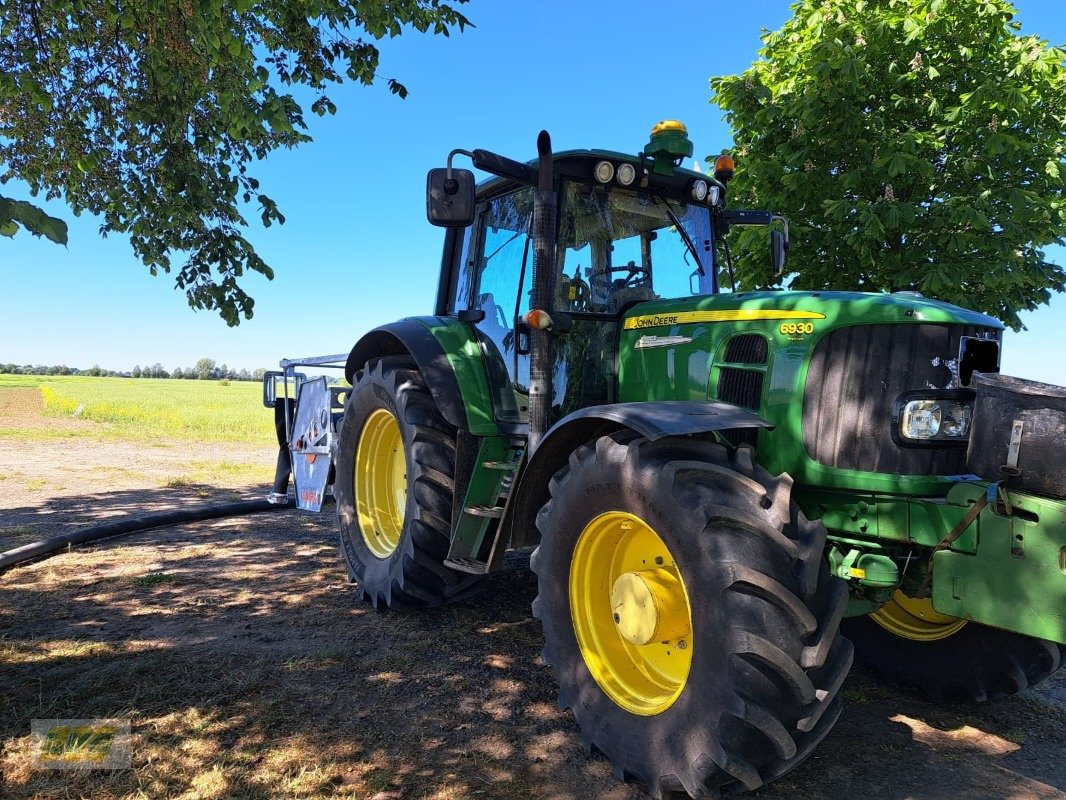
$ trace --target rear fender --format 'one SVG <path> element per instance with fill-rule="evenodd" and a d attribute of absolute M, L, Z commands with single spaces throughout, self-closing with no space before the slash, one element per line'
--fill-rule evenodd
<path fill-rule="evenodd" d="M 470 326 L 453 319 L 437 317 L 418 317 L 405 319 L 379 327 L 365 334 L 353 347 L 346 362 L 345 377 L 352 384 L 356 372 L 371 359 L 392 355 L 409 355 L 419 368 L 441 413 L 448 422 L 477 436 L 492 436 L 498 433 L 480 348 Z"/>
<path fill-rule="evenodd" d="M 672 436 L 692 436 L 745 428 L 771 428 L 775 427 L 750 410 L 720 402 L 678 401 L 651 401 L 586 407 L 560 420 L 547 432 L 523 471 L 514 501 L 509 508 L 510 521 L 504 520 L 503 530 L 510 526 L 512 547 L 535 545 L 540 539 L 535 523 L 536 515 L 549 498 L 548 485 L 553 475 L 566 464 L 571 453 L 584 444 L 616 431 L 629 430 L 649 440 Z"/>

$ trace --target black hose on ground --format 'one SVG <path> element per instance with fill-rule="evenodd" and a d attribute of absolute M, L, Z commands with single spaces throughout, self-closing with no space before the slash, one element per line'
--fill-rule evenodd
<path fill-rule="evenodd" d="M 210 505 L 189 509 L 129 518 L 99 525 L 25 545 L 0 554 L 0 571 L 28 561 L 50 555 L 74 545 L 81 545 L 107 538 L 175 524 L 232 516 L 240 516 L 287 509 L 293 507 L 293 502 L 287 499 L 281 503 L 264 500 L 243 501 L 234 503 Z"/>

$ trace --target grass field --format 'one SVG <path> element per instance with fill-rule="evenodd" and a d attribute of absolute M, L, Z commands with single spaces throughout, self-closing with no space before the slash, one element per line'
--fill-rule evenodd
<path fill-rule="evenodd" d="M 40 388 L 46 415 L 87 420 L 101 424 L 92 430 L 93 435 L 124 438 L 145 437 L 182 439 L 199 442 L 226 442 L 239 441 L 251 444 L 270 444 L 276 442 L 273 426 L 273 412 L 261 404 L 261 383 L 118 378 L 112 377 L 0 375 L 0 392 L 7 388 Z M 58 436 L 71 435 L 69 431 L 55 431 Z"/>

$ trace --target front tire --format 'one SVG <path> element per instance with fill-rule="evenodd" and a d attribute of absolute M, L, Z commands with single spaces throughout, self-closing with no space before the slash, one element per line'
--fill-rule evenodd
<path fill-rule="evenodd" d="M 885 607 L 867 616 L 845 620 L 842 628 L 855 645 L 857 662 L 871 669 L 890 684 L 918 691 L 934 701 L 961 698 L 979 702 L 1013 696 L 1046 679 L 1064 664 L 1064 648 L 1054 643 L 938 614 L 928 599 L 912 599 L 898 591 Z"/>
<path fill-rule="evenodd" d="M 751 462 L 750 448 L 741 448 L 732 459 L 720 445 L 688 439 L 649 440 L 616 433 L 577 450 L 550 483 L 551 498 L 536 517 L 542 540 L 532 559 L 539 592 L 533 608 L 545 631 L 544 659 L 558 675 L 560 706 L 572 709 L 586 745 L 605 753 L 619 778 L 639 778 L 656 798 L 675 791 L 703 798 L 723 789 L 755 789 L 799 764 L 826 735 L 841 711 L 837 692 L 851 665 L 851 645 L 837 634 L 848 596 L 843 582 L 830 577 L 823 556 L 826 532 L 822 524 L 808 521 L 790 500 L 791 479 L 774 478 Z"/>
<path fill-rule="evenodd" d="M 406 357 L 388 357 L 369 362 L 356 378 L 348 399 L 337 450 L 334 488 L 342 550 L 350 578 L 358 583 L 363 597 L 376 608 L 435 606 L 460 597 L 481 577 L 452 570 L 444 565 L 450 543 L 450 522 L 453 503 L 456 429 L 442 417 L 415 363 Z"/>

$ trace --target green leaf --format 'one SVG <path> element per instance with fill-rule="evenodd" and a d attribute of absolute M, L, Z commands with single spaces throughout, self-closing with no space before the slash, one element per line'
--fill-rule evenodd
<path fill-rule="evenodd" d="M 0 225 L 6 231 L 11 230 L 11 226 L 15 225 L 15 230 L 10 233 L 4 233 L 5 236 L 13 236 L 19 227 L 36 236 L 43 236 L 58 244 L 67 245 L 67 226 L 65 222 L 47 214 L 41 209 L 28 202 L 15 200 L 0 196 Z"/>
<path fill-rule="evenodd" d="M 730 187 L 734 207 L 772 208 L 786 214 L 794 231 L 789 266 L 796 270 L 795 287 L 810 289 L 885 289 L 915 285 L 943 299 L 982 310 L 1015 326 L 1019 310 L 1047 302 L 1051 292 L 1066 290 L 1065 270 L 1040 256 L 1042 248 L 1066 241 L 1066 209 L 1061 132 L 1062 97 L 1066 96 L 1066 59 L 1039 39 L 1019 38 L 1007 0 L 889 0 L 858 7 L 858 0 L 803 0 L 792 5 L 792 18 L 765 38 L 759 59 L 747 73 L 712 78 L 716 100 L 731 125 L 736 146 L 745 150 L 744 163 Z M 774 283 L 766 268 L 765 243 L 751 230 L 729 234 L 740 287 L 753 288 Z M 758 75 L 761 98 L 742 88 L 748 75 Z M 981 265 L 981 291 L 974 290 L 974 265 Z M 853 48 L 858 32 L 860 25 L 864 42 Z"/>

